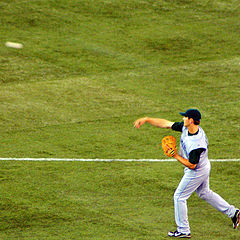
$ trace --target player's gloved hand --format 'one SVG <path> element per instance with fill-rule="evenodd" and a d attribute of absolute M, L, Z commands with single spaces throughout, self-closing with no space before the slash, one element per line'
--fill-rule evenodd
<path fill-rule="evenodd" d="M 162 147 L 165 155 L 169 157 L 173 157 L 177 152 L 176 145 L 176 141 L 175 137 L 171 136 L 165 136 L 162 140 Z"/>

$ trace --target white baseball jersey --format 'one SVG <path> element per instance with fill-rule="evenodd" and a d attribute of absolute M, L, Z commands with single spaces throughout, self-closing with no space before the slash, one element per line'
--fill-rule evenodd
<path fill-rule="evenodd" d="M 190 136 L 187 127 L 185 127 L 183 126 L 180 143 L 180 152 L 179 152 L 182 157 L 186 159 L 189 159 L 189 155 L 191 151 L 197 149 L 202 148 L 206 150 L 202 152 L 200 156 L 199 162 L 196 167 L 195 169 L 205 168 L 204 167 L 209 163 L 208 156 L 208 141 L 207 137 L 205 133 L 201 127 L 199 127 L 197 134 L 191 135 Z"/>

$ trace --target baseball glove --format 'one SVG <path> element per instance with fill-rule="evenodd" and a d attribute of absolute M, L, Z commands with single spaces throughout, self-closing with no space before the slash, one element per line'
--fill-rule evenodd
<path fill-rule="evenodd" d="M 176 141 L 175 137 L 171 136 L 165 136 L 162 140 L 162 147 L 165 155 L 167 155 L 169 157 L 173 157 L 177 152 L 176 145 Z"/>

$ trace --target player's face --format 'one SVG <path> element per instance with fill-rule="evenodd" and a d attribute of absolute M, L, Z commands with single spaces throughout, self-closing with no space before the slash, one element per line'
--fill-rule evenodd
<path fill-rule="evenodd" d="M 184 125 L 185 127 L 189 127 L 191 123 L 191 120 L 187 117 L 183 117 Z"/>

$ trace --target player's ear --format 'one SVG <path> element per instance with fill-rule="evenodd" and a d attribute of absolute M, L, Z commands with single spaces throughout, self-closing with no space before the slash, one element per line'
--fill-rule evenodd
<path fill-rule="evenodd" d="M 194 122 L 193 118 L 189 118 L 191 124 L 195 123 Z"/>

